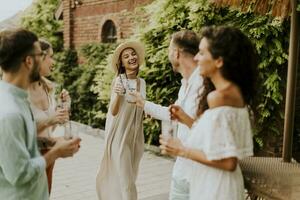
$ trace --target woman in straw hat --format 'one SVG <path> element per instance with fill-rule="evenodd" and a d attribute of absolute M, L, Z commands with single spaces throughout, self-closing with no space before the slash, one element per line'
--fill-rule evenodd
<path fill-rule="evenodd" d="M 142 43 L 131 41 L 119 45 L 112 56 L 112 67 L 117 75 L 112 84 L 112 91 L 107 118 L 105 130 L 106 136 L 106 146 L 100 168 L 97 175 L 96 182 L 98 197 L 101 200 L 137 200 L 137 192 L 135 183 L 137 176 L 139 164 L 144 150 L 144 143 L 143 126 L 142 122 L 143 118 L 143 109 L 137 107 L 131 98 L 130 92 L 139 91 L 145 98 L 146 94 L 146 86 L 145 81 L 137 76 L 140 68 L 144 61 L 144 49 Z"/>

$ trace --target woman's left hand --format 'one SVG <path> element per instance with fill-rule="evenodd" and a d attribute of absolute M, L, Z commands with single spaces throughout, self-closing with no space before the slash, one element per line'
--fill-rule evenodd
<path fill-rule="evenodd" d="M 57 107 L 55 111 L 56 112 L 51 112 L 47 121 L 47 124 L 46 122 L 47 127 L 49 126 L 53 126 L 58 124 L 62 124 L 69 120 L 69 112 L 67 108 L 63 108 Z"/>
<path fill-rule="evenodd" d="M 160 144 L 161 144 L 159 148 L 161 149 L 161 153 L 164 155 L 177 156 L 182 156 L 184 153 L 184 149 L 185 149 L 183 145 L 179 139 L 177 138 L 167 137 L 166 139 L 166 136 L 160 135 L 160 141 L 159 139 Z"/>
<path fill-rule="evenodd" d="M 62 102 L 66 102 L 68 105 L 68 109 L 70 109 L 71 103 L 71 98 L 68 91 L 65 89 L 63 89 L 60 94 L 60 99 L 61 97 Z"/>

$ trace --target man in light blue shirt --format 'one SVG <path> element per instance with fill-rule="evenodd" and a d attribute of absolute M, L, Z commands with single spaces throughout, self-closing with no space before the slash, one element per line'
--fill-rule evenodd
<path fill-rule="evenodd" d="M 59 139 L 49 152 L 42 157 L 37 149 L 36 130 L 36 125 L 27 98 L 27 89 L 31 82 L 39 80 L 39 66 L 44 55 L 39 45 L 37 36 L 29 31 L 19 29 L 19 30 L 0 32 L 0 63 L 3 73 L 2 81 L 0 81 L 0 200 L 45 200 L 49 199 L 47 183 L 47 179 L 45 171 L 46 167 L 52 163 L 58 158 L 71 156 L 78 151 L 79 147 L 80 139 L 76 138 L 67 141 Z"/>

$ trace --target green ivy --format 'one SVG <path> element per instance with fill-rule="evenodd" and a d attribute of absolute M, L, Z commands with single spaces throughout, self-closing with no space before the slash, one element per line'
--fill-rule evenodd
<path fill-rule="evenodd" d="M 146 13 L 149 20 L 137 20 L 140 24 L 133 37 L 142 40 L 146 47 L 146 65 L 141 71 L 140 75 L 147 81 L 147 99 L 156 103 L 166 106 L 176 101 L 181 78 L 179 74 L 174 74 L 168 59 L 167 48 L 169 44 L 170 35 L 176 31 L 183 29 L 190 29 L 198 32 L 203 26 L 212 25 L 230 25 L 239 28 L 250 37 L 254 44 L 260 57 L 259 78 L 261 86 L 257 88 L 259 96 L 257 97 L 259 104 L 257 108 L 259 112 L 255 133 L 256 145 L 262 147 L 266 142 L 265 137 L 271 135 L 275 136 L 282 134 L 283 122 L 284 95 L 285 91 L 289 35 L 289 21 L 273 17 L 268 14 L 261 16 L 253 14 L 250 10 L 245 13 L 235 9 L 215 7 L 207 0 L 157 0 L 139 11 Z M 80 58 L 84 60 L 84 64 L 78 64 L 77 52 L 69 49 L 56 54 L 57 63 L 53 76 L 56 82 L 61 83 L 63 87 L 69 90 L 73 100 L 72 109 L 72 119 L 98 127 L 103 127 L 111 90 L 111 83 L 114 75 L 109 66 L 111 53 L 117 44 L 90 44 L 83 47 L 79 52 Z M 23 19 L 23 26 L 37 33 L 40 37 L 44 37 L 53 43 L 56 50 L 61 49 L 63 40 L 56 34 L 61 28 L 61 23 L 54 20 L 53 14 L 57 7 L 59 0 L 41 0 L 34 4 L 34 11 Z M 145 138 L 147 143 L 158 144 L 158 137 L 160 130 L 160 122 L 151 118 L 144 119 L 145 127 Z M 300 10 L 300 0 L 296 9 Z"/>
<path fill-rule="evenodd" d="M 99 76 L 99 74 L 103 74 L 103 68 L 107 66 L 106 61 L 107 56 L 116 46 L 116 44 L 98 44 L 89 44 L 85 45 L 81 48 L 80 53 L 86 61 L 84 65 L 81 66 L 83 72 L 78 80 L 74 83 L 77 87 L 77 91 L 80 97 L 77 99 L 79 108 L 78 114 L 77 121 L 85 116 L 86 120 L 79 120 L 82 122 L 90 125 L 104 129 L 105 121 L 105 115 L 104 115 L 107 111 L 108 98 L 102 98 L 103 94 L 102 91 L 109 91 L 107 90 L 100 90 L 100 94 L 96 92 L 95 87 L 94 88 L 95 83 L 101 81 L 104 76 Z M 101 110 L 102 114 L 99 113 Z"/>
<path fill-rule="evenodd" d="M 147 66 L 142 74 L 146 81 L 147 85 L 147 97 L 150 101 L 167 106 L 176 100 L 181 77 L 173 73 L 167 55 L 167 49 L 170 35 L 174 32 L 183 29 L 190 29 L 198 32 L 203 26 L 212 25 L 228 25 L 237 27 L 247 34 L 254 44 L 259 54 L 260 59 L 260 63 L 259 67 L 260 71 L 259 78 L 262 86 L 258 88 L 258 99 L 259 103 L 258 107 L 259 115 L 257 119 L 256 134 L 256 141 L 259 146 L 263 146 L 263 139 L 267 132 L 275 135 L 282 134 L 283 124 L 283 96 L 285 88 L 285 81 L 288 55 L 287 54 L 288 49 L 289 25 L 288 21 L 272 17 L 268 15 L 258 16 L 250 12 L 245 13 L 225 7 L 220 8 L 216 7 L 205 0 L 166 0 L 164 1 L 155 1 L 151 5 L 147 6 L 147 10 L 151 16 L 151 23 L 142 29 L 141 36 L 146 45 L 147 53 Z M 148 143 L 152 143 L 157 144 L 157 136 L 160 131 L 158 122 L 151 119 L 147 119 L 145 129 L 146 136 Z"/>
<path fill-rule="evenodd" d="M 104 128 L 105 120 L 105 115 L 101 116 L 99 110 L 106 114 L 107 110 L 108 99 L 98 98 L 98 94 L 94 92 L 94 89 L 95 81 L 100 81 L 95 76 L 101 72 L 101 63 L 106 61 L 106 58 L 109 53 L 116 46 L 113 44 L 87 44 L 81 47 L 79 54 L 81 59 L 84 60 L 84 64 L 78 64 L 77 51 L 67 50 L 61 53 L 56 54 L 55 58 L 56 62 L 55 69 L 53 73 L 53 77 L 56 82 L 60 83 L 61 87 L 68 90 L 72 99 L 72 113 L 71 118 L 76 121 L 93 126 L 93 127 Z"/>
<path fill-rule="evenodd" d="M 146 80 L 147 86 L 147 99 L 162 105 L 167 106 L 176 101 L 181 78 L 179 74 L 174 74 L 171 66 L 168 60 L 167 49 L 169 43 L 170 35 L 176 31 L 183 29 L 190 29 L 198 32 L 203 26 L 212 25 L 229 25 L 237 27 L 247 34 L 254 44 L 260 57 L 260 62 L 259 67 L 260 71 L 259 78 L 262 86 L 258 88 L 258 98 L 259 105 L 257 107 L 259 115 L 256 121 L 255 139 L 258 146 L 262 147 L 264 143 L 264 136 L 269 135 L 278 135 L 282 133 L 283 125 L 283 96 L 285 88 L 285 82 L 288 54 L 287 56 L 289 31 L 289 22 L 284 20 L 267 15 L 262 16 L 258 16 L 250 12 L 245 13 L 228 8 L 223 8 L 216 7 L 205 0 L 168 0 L 160 1 L 156 0 L 144 9 L 151 18 L 150 22 L 141 24 L 136 33 L 146 46 L 146 67 L 142 69 L 141 75 Z M 96 76 L 97 80 L 94 89 L 98 94 L 103 103 L 108 102 L 110 91 L 110 83 L 113 76 L 110 71 L 105 68 L 109 60 L 107 60 L 100 65 Z M 158 144 L 158 136 L 160 132 L 160 122 L 151 118 L 144 119 L 145 127 L 146 143 Z M 100 116 L 105 118 L 105 112 L 99 111 Z"/>
<path fill-rule="evenodd" d="M 36 33 L 39 37 L 47 39 L 52 44 L 55 51 L 61 50 L 63 46 L 62 32 L 59 31 L 62 30 L 62 21 L 59 21 L 54 18 L 54 14 L 57 9 L 60 2 L 60 0 L 40 0 L 38 1 L 34 1 L 33 6 L 31 10 L 27 15 L 22 18 L 22 25 L 23 27 Z"/>

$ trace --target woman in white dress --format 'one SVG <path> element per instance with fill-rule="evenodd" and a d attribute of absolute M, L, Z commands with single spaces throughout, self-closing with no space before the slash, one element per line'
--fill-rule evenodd
<path fill-rule="evenodd" d="M 215 88 L 205 98 L 208 105 L 208 109 L 201 112 L 199 118 L 195 121 L 185 114 L 179 106 L 171 106 L 172 117 L 191 127 L 191 134 L 187 141 L 184 145 L 177 139 L 166 139 L 161 136 L 160 140 L 162 153 L 171 155 L 184 157 L 191 160 L 190 176 L 190 200 L 240 200 L 244 199 L 244 187 L 242 174 L 238 162 L 240 159 L 253 154 L 253 146 L 251 126 L 249 114 L 249 108 L 255 108 L 254 104 L 255 88 L 257 73 L 257 60 L 255 51 L 250 41 L 240 30 L 230 27 L 205 27 L 202 32 L 202 37 L 199 47 L 199 51 L 195 58 L 199 65 L 201 75 L 211 80 Z"/>
<path fill-rule="evenodd" d="M 144 80 L 138 77 L 139 68 L 144 63 L 144 49 L 141 43 L 132 41 L 126 42 L 117 47 L 112 58 L 112 66 L 117 75 L 112 84 L 113 91 L 112 92 L 106 123 L 105 131 L 106 137 L 106 145 L 100 168 L 97 175 L 96 182 L 97 192 L 99 200 L 137 200 L 137 192 L 135 182 L 137 177 L 139 164 L 144 150 L 143 119 L 143 109 L 138 107 L 133 101 L 134 97 L 129 94 L 132 92 L 137 91 L 141 93 L 144 99 L 146 96 L 146 85 Z"/>

